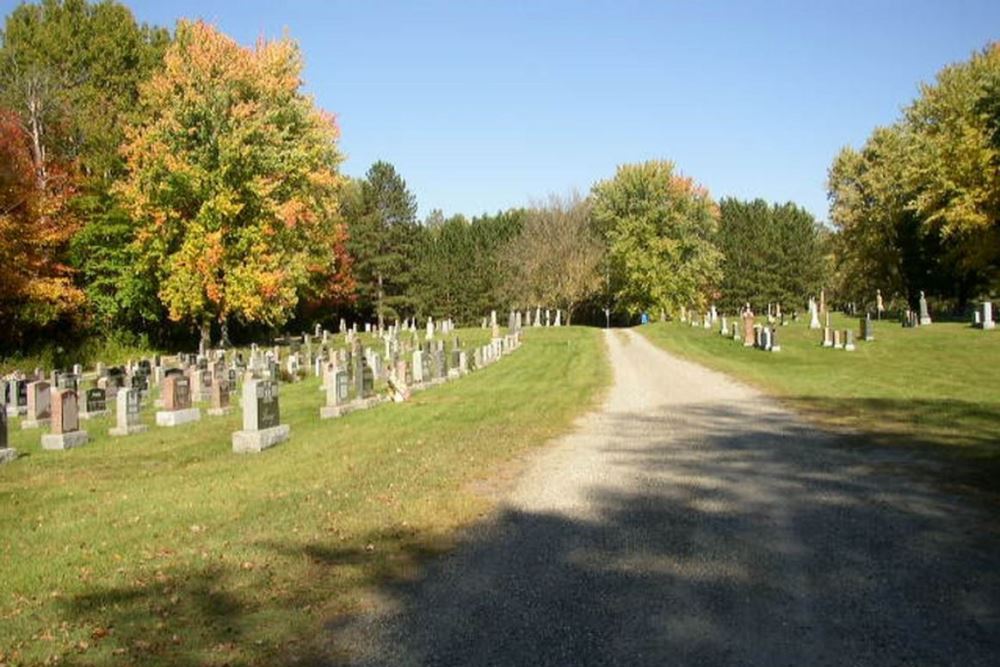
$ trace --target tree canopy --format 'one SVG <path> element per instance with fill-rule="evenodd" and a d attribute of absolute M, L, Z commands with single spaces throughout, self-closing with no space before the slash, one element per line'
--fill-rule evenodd
<path fill-rule="evenodd" d="M 182 22 L 164 58 L 164 68 L 142 87 L 143 120 L 128 129 L 124 151 L 129 173 L 116 190 L 138 226 L 134 244 L 142 270 L 152 275 L 171 319 L 206 326 L 234 315 L 247 322 L 283 323 L 311 280 L 336 273 L 334 247 L 341 234 L 337 202 L 339 152 L 336 147 L 337 130 L 330 116 L 320 111 L 301 91 L 301 58 L 295 43 L 288 39 L 258 43 L 254 49 L 244 48 L 207 24 Z"/>
<path fill-rule="evenodd" d="M 666 161 L 650 161 L 643 163 L 620 166 L 613 178 L 596 184 L 593 188 L 593 217 L 597 230 L 607 242 L 613 288 L 619 307 L 632 315 L 662 309 L 672 312 L 686 305 L 703 304 L 709 300 L 720 277 L 721 254 L 713 243 L 719 215 L 718 208 L 706 189 L 689 178 L 676 174 L 673 163 Z"/>

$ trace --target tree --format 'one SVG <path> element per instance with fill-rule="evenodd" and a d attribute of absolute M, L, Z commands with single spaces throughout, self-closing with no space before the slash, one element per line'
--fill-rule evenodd
<path fill-rule="evenodd" d="M 487 311 L 507 305 L 508 301 L 502 289 L 505 278 L 499 252 L 520 227 L 522 214 L 519 209 L 476 217 L 470 220 L 461 215 L 445 218 L 440 210 L 432 210 L 417 237 L 417 257 L 411 290 L 411 297 L 418 313 L 435 317 L 450 317 L 465 323 L 474 323 Z"/>
<path fill-rule="evenodd" d="M 28 138 L 39 188 L 45 189 L 53 161 L 61 165 L 73 164 L 75 186 L 67 203 L 83 226 L 72 238 L 65 260 L 76 269 L 77 282 L 86 289 L 89 310 L 104 331 L 110 324 L 132 324 L 141 319 L 157 319 L 160 313 L 153 285 L 138 279 L 128 247 L 132 239 L 132 224 L 110 196 L 110 185 L 123 174 L 123 162 L 119 150 L 124 138 L 123 127 L 135 118 L 140 85 L 161 62 L 169 36 L 166 30 L 138 25 L 128 8 L 110 0 L 92 4 L 82 0 L 44 0 L 39 4 L 21 4 L 6 18 L 0 52 L 0 99 L 15 111 Z"/>
<path fill-rule="evenodd" d="M 691 179 L 675 174 L 673 163 L 666 161 L 649 161 L 644 163 L 620 166 L 614 178 L 597 183 L 593 188 L 593 217 L 597 230 L 607 242 L 615 297 L 619 305 L 632 315 L 651 310 L 663 309 L 672 312 L 686 305 L 704 304 L 720 276 L 721 255 L 712 242 L 718 222 L 718 208 L 705 189 Z"/>
<path fill-rule="evenodd" d="M 18 344 L 31 327 L 44 326 L 76 310 L 83 301 L 83 295 L 73 284 L 71 270 L 62 261 L 64 245 L 77 228 L 77 221 L 66 204 L 74 189 L 72 166 L 48 162 L 45 180 L 39 180 L 32 150 L 32 138 L 25 132 L 19 117 L 10 110 L 0 109 L 0 250 L 0 266 L 4 267 L 0 288 L 0 319 L 7 324 L 0 336 L 10 344 Z"/>
<path fill-rule="evenodd" d="M 591 202 L 575 193 L 563 198 L 551 194 L 547 202 L 534 205 L 525 212 L 520 233 L 507 244 L 502 254 L 509 278 L 508 293 L 512 304 L 520 309 L 541 304 L 566 310 L 568 323 L 572 320 L 573 313 L 581 303 L 594 294 L 602 283 L 600 268 L 606 250 L 590 224 Z"/>
<path fill-rule="evenodd" d="M 392 165 L 382 160 L 372 165 L 361 183 L 356 204 L 345 210 L 349 233 L 348 250 L 355 260 L 354 269 L 357 282 L 358 306 L 361 310 L 375 315 L 381 325 L 389 317 L 406 315 L 412 312 L 413 305 L 408 295 L 412 278 L 411 271 L 415 259 L 414 238 L 418 230 L 416 199 Z"/>
<path fill-rule="evenodd" d="M 970 61 L 947 67 L 938 74 L 935 84 L 923 86 L 920 97 L 908 108 L 904 119 L 912 131 L 911 158 L 908 162 L 907 178 L 914 197 L 912 207 L 921 218 L 924 233 L 939 237 L 955 282 L 955 292 L 962 305 L 980 286 L 1000 286 L 1000 124 L 1000 43 L 995 43 L 973 56 Z"/>
<path fill-rule="evenodd" d="M 799 303 L 810 294 L 816 294 L 824 284 L 827 266 L 827 253 L 822 228 L 808 212 L 792 203 L 770 205 L 760 199 L 747 202 L 725 197 L 720 203 L 720 223 L 714 242 L 724 256 L 722 279 L 719 284 L 720 306 L 733 311 L 748 302 L 758 307 L 766 303 Z"/>
<path fill-rule="evenodd" d="M 302 293 L 320 276 L 336 275 L 335 247 L 343 238 L 337 203 L 339 153 L 336 147 L 337 130 L 331 117 L 321 111 L 300 91 L 302 62 L 297 45 L 289 38 L 245 48 L 203 22 L 179 22 L 174 42 L 165 55 L 163 69 L 141 88 L 142 120 L 128 129 L 124 151 L 129 173 L 117 190 L 137 226 L 134 246 L 142 270 L 152 275 L 170 319 L 199 325 L 206 339 L 213 321 L 223 326 L 229 317 L 276 326 L 287 320 Z"/>
<path fill-rule="evenodd" d="M 834 242 L 839 286 L 846 296 L 870 300 L 875 289 L 900 295 L 914 308 L 920 291 L 951 301 L 960 311 L 976 294 L 1000 287 L 1000 61 L 1000 45 L 993 44 L 967 62 L 944 68 L 933 85 L 926 85 L 897 124 L 876 129 L 860 150 L 843 149 L 830 168 L 829 189 L 832 222 L 838 230 Z"/>

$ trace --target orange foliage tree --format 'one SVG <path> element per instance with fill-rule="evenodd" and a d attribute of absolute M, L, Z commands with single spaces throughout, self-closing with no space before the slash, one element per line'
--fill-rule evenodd
<path fill-rule="evenodd" d="M 84 294 L 73 285 L 70 269 L 62 262 L 66 245 L 79 226 L 67 204 L 74 191 L 73 165 L 55 163 L 37 164 L 33 158 L 30 138 L 16 113 L 0 108 L 0 274 L 0 320 L 6 324 L 1 336 L 16 343 L 20 337 L 17 332 L 49 324 L 81 306 Z"/>
<path fill-rule="evenodd" d="M 181 22 L 164 59 L 164 68 L 142 88 L 143 121 L 128 129 L 124 153 L 129 173 L 117 190 L 137 225 L 135 248 L 143 270 L 152 275 L 171 319 L 199 325 L 206 339 L 213 321 L 224 325 L 229 317 L 276 326 L 287 320 L 302 296 L 347 284 L 349 265 L 343 253 L 345 231 L 339 215 L 337 195 L 341 179 L 336 170 L 342 158 L 335 144 L 338 134 L 333 118 L 320 110 L 301 91 L 302 60 L 296 44 L 288 38 L 245 48 L 204 22 Z"/>

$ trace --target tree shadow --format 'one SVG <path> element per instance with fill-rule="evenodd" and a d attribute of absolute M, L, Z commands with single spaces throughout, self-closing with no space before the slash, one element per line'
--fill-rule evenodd
<path fill-rule="evenodd" d="M 795 397 L 786 401 L 796 409 L 842 429 L 843 444 L 873 451 L 881 449 L 905 451 L 909 467 L 923 471 L 937 483 L 992 496 L 1000 496 L 1000 407 L 994 403 L 944 399 L 932 400 L 920 399 L 850 398 Z"/>
<path fill-rule="evenodd" d="M 995 664 L 1000 652 L 1000 526 L 994 497 L 970 498 L 927 480 L 943 470 L 930 443 L 900 447 L 889 434 L 884 441 L 845 440 L 763 404 L 690 404 L 640 413 L 616 413 L 599 420 L 592 446 L 601 464 L 589 485 L 565 485 L 554 479 L 543 507 L 507 504 L 491 519 L 463 532 L 458 548 L 442 556 L 450 538 L 386 529 L 353 538 L 349 544 L 296 538 L 254 544 L 280 564 L 304 558 L 314 575 L 278 589 L 266 566 L 248 572 L 232 562 L 182 566 L 61 601 L 68 622 L 82 626 L 100 617 L 113 632 L 99 641 L 105 652 L 66 660 L 74 664 L 267 665 L 570 665 Z M 351 569 L 378 603 L 352 605 L 356 612 L 331 619 L 323 636 L 260 638 L 271 622 L 283 633 L 280 616 L 323 604 L 333 589 L 319 580 Z"/>
<path fill-rule="evenodd" d="M 431 563 L 418 581 L 388 582 L 379 589 L 384 601 L 379 610 L 330 623 L 330 644 L 341 655 L 326 665 L 571 665 L 993 664 L 1000 654 L 1000 527 L 994 511 L 908 475 L 900 450 L 853 447 L 780 411 L 739 403 L 724 407 L 698 404 L 640 414 L 622 413 L 603 420 L 595 440 L 604 464 L 618 474 L 598 476 L 580 499 L 554 482 L 543 509 L 507 505 L 492 522 L 472 528 L 454 553 Z"/>

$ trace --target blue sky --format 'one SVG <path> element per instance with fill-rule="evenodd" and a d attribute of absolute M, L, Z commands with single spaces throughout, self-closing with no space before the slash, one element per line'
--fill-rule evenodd
<path fill-rule="evenodd" d="M 597 180 L 612 176 L 617 164 L 655 158 L 669 158 L 718 197 L 729 195 L 800 203 L 822 220 L 828 215 L 824 183 L 828 166 L 842 145 L 860 145 L 876 125 L 890 123 L 942 65 L 963 60 L 1000 34 L 1000 2 L 722 2 L 704 1 L 622 2 L 436 2 L 135 0 L 127 2 L 140 20 L 172 26 L 179 17 L 203 17 L 242 42 L 288 33 L 300 42 L 306 59 L 305 83 L 320 105 L 339 116 L 346 173 L 360 176 L 377 158 L 393 162 L 419 200 L 421 215 L 440 207 L 446 214 L 491 212 L 575 188 L 584 192 Z M 6 12 L 16 4 L 2 0 Z"/>

